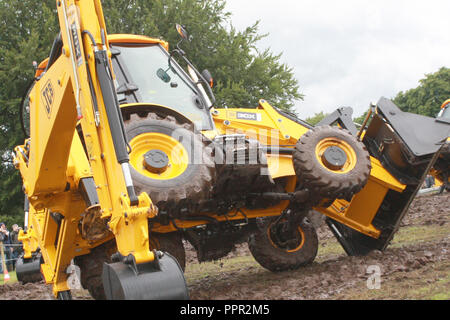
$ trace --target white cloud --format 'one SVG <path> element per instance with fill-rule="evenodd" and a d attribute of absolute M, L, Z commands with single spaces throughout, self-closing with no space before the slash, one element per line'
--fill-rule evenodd
<path fill-rule="evenodd" d="M 265 0 L 227 0 L 227 10 L 232 12 L 232 23 L 240 30 L 260 19 L 260 33 L 269 33 L 268 37 L 260 42 L 260 48 L 270 47 L 274 53 L 283 52 L 282 61 L 292 67 L 300 84 L 301 90 L 306 96 L 304 101 L 297 102 L 296 108 L 301 117 L 305 118 L 321 111 L 330 112 L 340 106 L 350 106 L 354 108 L 354 115 L 359 116 L 366 110 L 370 102 L 377 102 L 382 95 L 392 99 L 399 91 L 404 91 L 417 86 L 419 81 L 425 74 L 435 72 L 441 67 L 450 65 L 450 19 L 447 14 L 450 10 L 450 0 L 440 0 L 419 1 L 415 0 L 345 0 L 341 1 L 325 0 L 280 0 L 276 2 Z"/>

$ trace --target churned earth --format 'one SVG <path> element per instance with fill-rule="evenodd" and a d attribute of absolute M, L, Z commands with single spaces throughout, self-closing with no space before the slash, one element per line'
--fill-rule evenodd
<path fill-rule="evenodd" d="M 246 244 L 237 246 L 236 250 L 220 261 L 198 264 L 193 248 L 186 244 L 187 256 L 186 278 L 190 293 L 190 298 L 194 300 L 233 299 L 250 300 L 354 299 L 450 299 L 450 192 L 439 195 L 418 197 L 412 204 L 409 211 L 391 244 L 385 252 L 375 251 L 365 257 L 348 257 L 329 231 L 326 225 L 322 225 L 318 230 L 320 246 L 317 258 L 313 264 L 296 271 L 273 273 L 264 269 L 254 260 L 249 252 Z M 23 285 L 17 283 L 0 286 L 0 300 L 32 300 L 53 299 L 51 288 L 43 283 Z M 91 299 L 86 290 L 74 289 L 72 293 L 74 299 Z"/>

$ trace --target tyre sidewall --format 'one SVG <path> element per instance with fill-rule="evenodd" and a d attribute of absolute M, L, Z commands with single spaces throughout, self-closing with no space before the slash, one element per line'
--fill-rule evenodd
<path fill-rule="evenodd" d="M 303 230 L 304 238 L 304 243 L 301 249 L 293 252 L 289 252 L 275 246 L 269 238 L 268 232 L 268 228 L 275 219 L 265 219 L 262 228 L 250 237 L 248 244 L 250 251 L 257 262 L 265 268 L 273 272 L 277 272 L 297 269 L 302 266 L 312 263 L 317 254 L 318 248 L 318 239 L 317 234 L 314 228 L 306 219 L 298 225 Z"/>
<path fill-rule="evenodd" d="M 342 129 L 337 130 L 329 126 L 315 127 L 312 131 L 302 136 L 297 144 L 296 150 L 294 154 L 294 168 L 300 182 L 305 184 L 306 187 L 325 197 L 329 197 L 350 196 L 355 193 L 360 191 L 367 183 L 371 168 L 370 158 L 365 146 L 346 130 Z M 355 154 L 355 166 L 350 171 L 343 173 L 334 172 L 326 168 L 319 160 L 316 155 L 316 148 L 319 143 L 328 138 L 330 138 L 343 141 L 349 145 Z"/>
<path fill-rule="evenodd" d="M 351 179 L 357 178 L 360 173 L 357 169 L 365 154 L 363 153 L 363 149 L 353 147 L 354 142 L 351 136 L 341 130 L 339 131 L 335 131 L 335 134 L 331 135 L 328 132 L 324 131 L 317 135 L 311 138 L 314 145 L 316 145 L 325 139 L 330 138 L 335 138 L 343 141 L 349 144 L 352 148 L 355 153 L 356 157 L 356 165 L 353 169 L 346 173 L 336 173 L 330 170 L 329 170 L 318 161 L 315 150 L 311 150 L 310 154 L 311 161 L 314 166 L 313 170 L 320 173 L 322 176 L 327 175 L 333 177 L 334 180 L 342 182 L 345 182 Z"/>

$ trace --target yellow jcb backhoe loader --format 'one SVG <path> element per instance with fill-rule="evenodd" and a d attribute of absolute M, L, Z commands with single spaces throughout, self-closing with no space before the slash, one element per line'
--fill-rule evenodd
<path fill-rule="evenodd" d="M 350 108 L 340 108 L 315 127 L 261 100 L 254 109 L 214 108 L 213 79 L 208 71 L 198 72 L 179 46 L 170 51 L 168 42 L 144 36 L 107 34 L 100 1 L 74 0 L 56 0 L 61 31 L 56 37 L 48 59 L 39 64 L 35 79 L 25 95 L 21 106 L 24 129 L 29 135 L 24 144 L 15 148 L 15 163 L 22 175 L 26 206 L 26 230 L 20 234 L 25 253 L 17 265 L 18 278 L 23 282 L 39 280 L 41 273 L 59 299 L 71 298 L 66 271 L 72 261 L 80 267 L 82 285 L 97 299 L 187 299 L 188 292 L 183 272 L 186 263 L 183 239 L 193 244 L 200 262 L 219 259 L 229 253 L 237 242 L 247 242 L 256 261 L 271 271 L 293 270 L 312 262 L 317 254 L 318 238 L 308 214 L 313 210 L 326 215 L 328 224 L 348 254 L 359 255 L 386 248 L 430 168 L 434 165 L 449 134 L 448 123 L 401 112 L 390 100 L 382 99 L 371 108 L 363 127 L 358 131 L 352 121 Z M 185 42 L 189 39 L 185 27 L 177 25 L 177 30 Z"/>

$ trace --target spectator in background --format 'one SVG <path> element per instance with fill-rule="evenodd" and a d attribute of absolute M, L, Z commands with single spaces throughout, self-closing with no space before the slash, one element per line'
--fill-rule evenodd
<path fill-rule="evenodd" d="M 5 223 L 1 222 L 0 223 L 0 241 L 6 242 L 7 239 L 8 241 L 9 236 L 9 232 L 6 227 Z"/>
<path fill-rule="evenodd" d="M 23 247 L 21 242 L 18 239 L 18 237 L 20 229 L 18 225 L 14 224 L 12 227 L 12 231 L 10 233 L 11 252 L 12 266 L 14 271 L 15 269 L 15 264 L 18 258 L 23 251 Z"/>
<path fill-rule="evenodd" d="M 5 223 L 1 222 L 0 223 L 0 242 L 2 242 L 3 243 L 4 253 L 5 262 L 7 262 L 9 257 L 8 250 L 9 252 L 9 232 L 6 228 L 6 227 Z M 0 256 L 0 273 L 3 273 L 3 263 L 1 255 Z"/>

